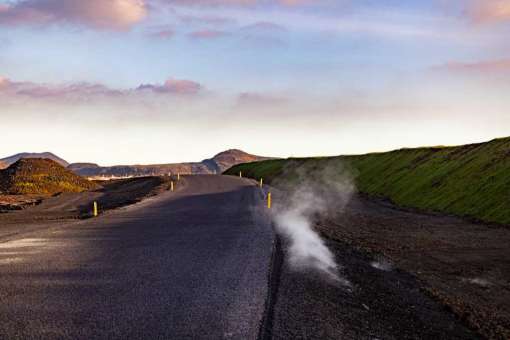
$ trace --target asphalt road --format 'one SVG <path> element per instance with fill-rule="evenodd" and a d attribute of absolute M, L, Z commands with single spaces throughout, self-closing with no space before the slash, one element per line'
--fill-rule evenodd
<path fill-rule="evenodd" d="M 136 205 L 120 209 L 91 220 L 54 224 L 36 230 L 28 228 L 26 233 L 0 235 L 0 337 L 6 339 L 135 339 L 257 339 L 264 314 L 272 252 L 275 238 L 268 219 L 264 215 L 263 203 L 253 182 L 232 177 L 210 176 L 194 176 L 180 180 L 177 192 L 166 192 Z"/>

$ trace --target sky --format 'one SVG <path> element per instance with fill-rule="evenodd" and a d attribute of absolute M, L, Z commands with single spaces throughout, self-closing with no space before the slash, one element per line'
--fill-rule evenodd
<path fill-rule="evenodd" d="M 103 165 L 164 163 L 202 160 L 226 149 L 237 148 L 255 154 L 278 157 L 356 154 L 427 145 L 452 145 L 484 141 L 510 134 L 510 0 L 106 0 L 0 0 L 0 158 L 14 153 L 51 151 L 71 162 L 95 162 Z"/>

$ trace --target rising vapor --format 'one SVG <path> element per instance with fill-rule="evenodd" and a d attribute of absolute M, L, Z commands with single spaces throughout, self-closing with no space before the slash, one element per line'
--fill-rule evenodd
<path fill-rule="evenodd" d="M 282 194 L 287 198 L 275 206 L 273 217 L 277 231 L 289 242 L 288 254 L 290 267 L 294 270 L 302 271 L 315 270 L 323 274 L 341 284 L 349 286 L 349 282 L 340 275 L 341 266 L 335 261 L 335 257 L 313 227 L 316 217 L 333 213 L 337 213 L 343 209 L 350 199 L 354 190 L 352 176 L 341 164 L 335 162 L 321 169 L 313 169 L 304 165 L 295 170 L 287 171 L 288 176 L 282 176 L 283 180 L 277 186 L 284 188 Z M 284 178 L 293 178 L 290 181 Z"/>

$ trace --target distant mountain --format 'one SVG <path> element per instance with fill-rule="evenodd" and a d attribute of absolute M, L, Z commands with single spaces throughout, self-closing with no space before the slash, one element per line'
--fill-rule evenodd
<path fill-rule="evenodd" d="M 77 175 L 51 159 L 43 159 L 21 158 L 7 168 L 0 171 L 0 192 L 10 194 L 26 194 L 49 195 L 64 192 L 80 192 L 96 188 L 97 185 Z"/>
<path fill-rule="evenodd" d="M 220 174 L 225 170 L 236 164 L 269 159 L 268 157 L 257 156 L 249 154 L 240 150 L 233 149 L 222 152 L 209 159 L 198 162 L 164 164 L 146 165 L 123 165 L 106 167 L 102 167 L 93 163 L 74 163 L 69 165 L 68 169 L 73 171 L 77 174 L 87 177 L 134 177 L 159 175 L 184 174 Z"/>
<path fill-rule="evenodd" d="M 77 172 L 84 169 L 95 169 L 100 168 L 98 164 L 92 163 L 73 163 L 69 165 L 68 164 L 67 168 L 72 171 Z"/>
<path fill-rule="evenodd" d="M 21 159 L 39 158 L 40 159 L 50 159 L 58 163 L 64 167 L 68 167 L 69 163 L 63 159 L 50 152 L 45 152 L 41 153 L 21 153 L 1 159 L 0 160 L 0 168 L 2 168 L 2 163 L 4 163 L 4 167 L 7 167 Z"/>
<path fill-rule="evenodd" d="M 211 159 L 202 160 L 202 164 L 204 164 L 213 170 L 214 173 L 222 174 L 226 170 L 233 166 L 241 163 L 245 163 L 269 159 L 268 157 L 256 156 L 237 149 L 231 149 L 220 153 L 216 155 Z"/>

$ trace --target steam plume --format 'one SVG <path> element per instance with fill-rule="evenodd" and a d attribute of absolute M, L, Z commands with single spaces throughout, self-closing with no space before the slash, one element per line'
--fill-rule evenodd
<path fill-rule="evenodd" d="M 317 169 L 305 164 L 286 172 L 286 174 L 277 186 L 284 189 L 280 195 L 286 196 L 285 200 L 280 199 L 274 210 L 273 218 L 278 232 L 284 236 L 289 242 L 288 256 L 290 265 L 292 269 L 301 271 L 316 270 L 330 278 L 342 284 L 349 285 L 348 281 L 340 277 L 339 271 L 341 267 L 337 264 L 333 255 L 319 235 L 313 228 L 316 217 L 332 214 L 336 214 L 345 207 L 353 193 L 354 187 L 351 174 L 340 163 L 323 161 L 324 167 Z"/>

